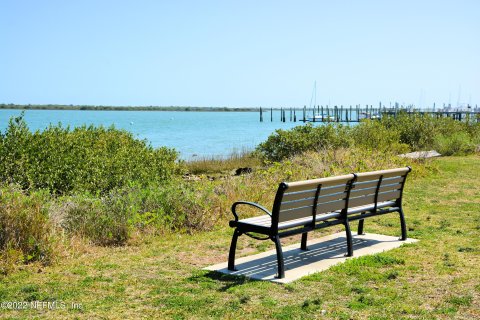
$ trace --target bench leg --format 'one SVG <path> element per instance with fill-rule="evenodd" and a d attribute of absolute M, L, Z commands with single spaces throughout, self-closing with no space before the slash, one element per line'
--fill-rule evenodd
<path fill-rule="evenodd" d="M 347 219 L 344 223 L 345 227 L 347 242 L 347 253 L 344 255 L 349 257 L 353 256 L 353 240 L 351 231 L 350 227 L 349 222 Z"/>
<path fill-rule="evenodd" d="M 304 233 L 302 233 L 301 244 L 301 250 L 305 250 L 304 251 L 308 250 L 307 245 L 307 239 L 308 233 L 306 232 Z"/>
<path fill-rule="evenodd" d="M 228 262 L 228 270 L 232 271 L 236 271 L 235 266 L 235 256 L 237 241 L 239 235 L 240 237 L 241 233 L 237 230 L 239 229 L 235 229 L 233 234 L 230 248 Z"/>
<path fill-rule="evenodd" d="M 275 243 L 276 249 L 277 258 L 278 272 L 277 278 L 281 279 L 285 277 L 284 265 L 282 248 L 281 245 L 279 235 L 272 237 L 272 241 Z"/>
<path fill-rule="evenodd" d="M 364 219 L 360 219 L 359 222 L 358 226 L 358 230 L 357 234 L 359 235 L 363 235 L 365 233 L 363 232 L 364 226 Z"/>
<path fill-rule="evenodd" d="M 399 212 L 401 227 L 401 232 L 402 234 L 400 240 L 404 241 L 405 240 L 407 239 L 407 232 L 405 220 L 404 216 L 403 209 L 400 208 Z"/>

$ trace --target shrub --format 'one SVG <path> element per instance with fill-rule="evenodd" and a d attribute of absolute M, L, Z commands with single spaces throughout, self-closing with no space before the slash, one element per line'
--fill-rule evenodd
<path fill-rule="evenodd" d="M 355 141 L 355 145 L 361 148 L 366 148 L 370 150 L 377 150 L 385 152 L 390 151 L 399 154 L 408 152 L 409 148 L 407 144 L 400 142 L 400 132 L 393 128 L 389 128 L 379 121 L 373 120 L 367 120 L 358 125 L 353 127 L 351 132 L 353 140 Z"/>
<path fill-rule="evenodd" d="M 381 119 L 381 125 L 389 130 L 396 131 L 398 135 L 398 142 L 410 146 L 411 150 L 423 150 L 426 148 L 430 148 L 433 144 L 433 138 L 436 133 L 436 125 L 437 119 L 431 117 L 427 115 L 419 114 L 409 114 L 401 112 L 395 117 L 385 117 Z"/>
<path fill-rule="evenodd" d="M 23 151 L 28 144 L 28 140 L 30 137 L 30 133 L 26 124 L 23 120 L 23 114 L 22 116 L 11 118 L 7 129 L 5 133 L 0 132 L 0 176 L 1 180 L 10 183 L 17 183 L 23 187 L 24 189 L 28 187 L 28 178 L 25 169 L 25 163 L 26 159 Z"/>
<path fill-rule="evenodd" d="M 18 262 L 30 263 L 28 262 L 38 261 L 44 264 L 50 263 L 54 256 L 54 249 L 56 241 L 54 230 L 55 226 L 51 222 L 48 215 L 48 211 L 45 205 L 48 196 L 43 192 L 35 192 L 27 195 L 22 192 L 19 187 L 11 186 L 0 188 L 0 254 L 2 258 L 0 265 L 0 272 L 4 273 L 8 272 L 12 265 Z"/>
<path fill-rule="evenodd" d="M 471 137 L 465 132 L 454 132 L 450 135 L 446 135 L 442 134 L 435 137 L 435 142 L 434 146 L 437 151 L 441 154 L 446 156 L 455 155 L 464 155 L 469 154 L 475 152 L 476 145 Z"/>
<path fill-rule="evenodd" d="M 379 122 L 384 126 L 390 130 L 398 131 L 399 137 L 399 142 L 406 144 L 414 151 L 420 150 L 424 150 L 437 147 L 439 144 L 439 139 L 454 140 L 460 139 L 465 141 L 469 140 L 473 143 L 478 140 L 480 129 L 480 123 L 459 121 L 453 119 L 448 117 L 442 118 L 437 118 L 421 114 L 412 114 L 400 113 L 396 118 L 392 117 L 385 117 Z M 461 131 L 463 138 L 459 136 L 454 138 Z M 455 153 L 449 153 L 450 156 Z M 472 152 L 464 150 L 468 153 Z M 459 154 L 463 154 L 461 150 Z"/>
<path fill-rule="evenodd" d="M 93 243 L 99 245 L 122 245 L 131 237 L 132 233 L 137 230 L 157 233 L 171 231 L 191 231 L 209 229 L 213 224 L 210 204 L 211 188 L 172 179 L 169 183 L 144 185 L 134 184 L 113 190 L 98 198 L 87 194 L 65 197 L 58 200 L 57 208 L 60 222 L 67 232 L 87 238 Z"/>
<path fill-rule="evenodd" d="M 111 127 L 110 128 L 87 126 L 71 129 L 60 125 L 50 126 L 43 131 L 30 132 L 25 123 L 22 116 L 11 119 L 5 133 L 0 135 L 0 178 L 4 181 L 21 185 L 25 189 L 47 189 L 56 194 L 72 193 L 78 191 L 85 191 L 104 194 L 111 190 L 125 185 L 132 180 L 146 184 L 152 182 L 161 182 L 170 179 L 178 168 L 176 162 L 177 154 L 174 150 L 163 147 L 155 149 L 144 140 L 135 139 L 131 133 Z"/>
<path fill-rule="evenodd" d="M 306 125 L 298 126 L 290 130 L 276 130 L 274 134 L 270 135 L 265 142 L 261 143 L 257 148 L 257 152 L 265 159 L 271 161 L 277 161 L 297 155 L 309 150 L 314 150 L 318 151 L 324 149 L 329 149 L 343 147 L 347 147 L 352 144 L 348 134 L 350 130 L 349 128 L 341 125 L 331 124 L 323 125 L 315 127 L 310 124 Z"/>
<path fill-rule="evenodd" d="M 196 230 L 206 230 L 213 226 L 214 223 L 213 214 L 215 210 L 212 206 L 213 188 L 213 184 L 207 184 L 203 181 L 193 182 L 187 182 L 175 180 L 170 183 L 161 186 L 151 185 L 147 188 L 135 190 L 142 204 L 141 213 L 145 215 L 145 212 L 153 214 L 156 218 L 154 226 L 159 229 L 168 230 L 180 230 L 189 232 Z"/>
<path fill-rule="evenodd" d="M 75 196 L 65 203 L 65 209 L 64 216 L 61 223 L 65 230 L 71 234 L 79 235 L 90 240 L 92 243 L 100 245 L 122 245 L 128 240 L 130 233 L 128 223 L 128 211 L 123 209 L 111 199 L 103 199 L 79 196 Z M 111 206 L 107 204 L 115 204 Z"/>

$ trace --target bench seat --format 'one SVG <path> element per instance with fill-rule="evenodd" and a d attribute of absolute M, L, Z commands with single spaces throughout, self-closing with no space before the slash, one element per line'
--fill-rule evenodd
<path fill-rule="evenodd" d="M 272 222 L 272 218 L 269 214 L 248 218 L 237 221 L 233 221 L 230 225 L 232 227 L 252 226 L 257 226 L 266 230 L 270 230 Z M 278 223 L 278 230 L 283 230 L 297 227 L 306 225 L 312 222 L 312 218 L 310 217 L 301 218 Z M 329 213 L 325 214 L 317 215 L 314 222 L 320 222 L 332 219 L 337 219 L 341 218 L 341 212 L 339 211 Z M 371 205 L 366 205 L 350 208 L 347 211 L 347 215 L 370 211 L 375 209 L 375 204 L 369 204 Z M 397 210 L 399 207 L 395 207 L 396 201 L 386 201 L 377 204 L 376 208 L 379 209 L 388 207 L 392 207 L 393 210 Z"/>
<path fill-rule="evenodd" d="M 265 227 L 270 230 L 272 222 L 271 216 L 267 215 L 263 215 L 256 217 L 243 219 L 237 222 L 238 226 L 241 228 L 242 225 L 255 225 L 261 227 Z M 312 218 L 310 217 L 301 218 L 278 223 L 278 230 L 283 230 L 292 228 L 300 226 L 303 226 L 312 222 Z M 341 215 L 340 212 L 331 212 L 333 213 L 324 214 L 316 216 L 316 222 L 319 222 L 331 219 L 340 218 Z"/>

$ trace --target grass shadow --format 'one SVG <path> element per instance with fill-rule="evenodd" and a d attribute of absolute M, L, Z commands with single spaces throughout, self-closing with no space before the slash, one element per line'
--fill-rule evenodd
<path fill-rule="evenodd" d="M 208 278 L 215 281 L 220 282 L 224 284 L 217 290 L 221 292 L 225 292 L 231 288 L 243 285 L 249 283 L 253 282 L 260 281 L 243 276 L 239 275 L 232 275 L 226 274 L 216 271 L 209 271 L 202 275 L 191 276 L 191 280 L 202 278 Z"/>

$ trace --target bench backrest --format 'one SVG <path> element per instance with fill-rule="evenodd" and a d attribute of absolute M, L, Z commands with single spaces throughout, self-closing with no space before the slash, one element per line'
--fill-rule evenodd
<path fill-rule="evenodd" d="M 371 204 L 391 200 L 401 200 L 404 182 L 407 174 L 411 169 L 408 167 L 402 168 L 355 174 L 351 174 L 333 177 L 287 183 L 281 183 L 278 189 L 272 212 L 274 224 L 336 211 L 341 211 L 353 207 Z"/>
<path fill-rule="evenodd" d="M 282 193 L 281 199 L 275 200 L 280 202 L 274 207 L 273 213 L 275 216 L 276 206 L 278 209 L 278 222 L 282 222 L 311 216 L 315 213 L 320 214 L 344 209 L 346 205 L 346 200 L 348 196 L 349 186 L 355 177 L 353 173 L 341 176 L 281 184 L 277 193 Z"/>
<path fill-rule="evenodd" d="M 349 203 L 349 207 L 353 207 L 374 204 L 386 201 L 401 201 L 404 183 L 407 175 L 411 169 L 408 167 L 395 169 L 376 171 L 356 174 L 356 178 L 352 185 L 352 189 L 350 193 Z"/>

